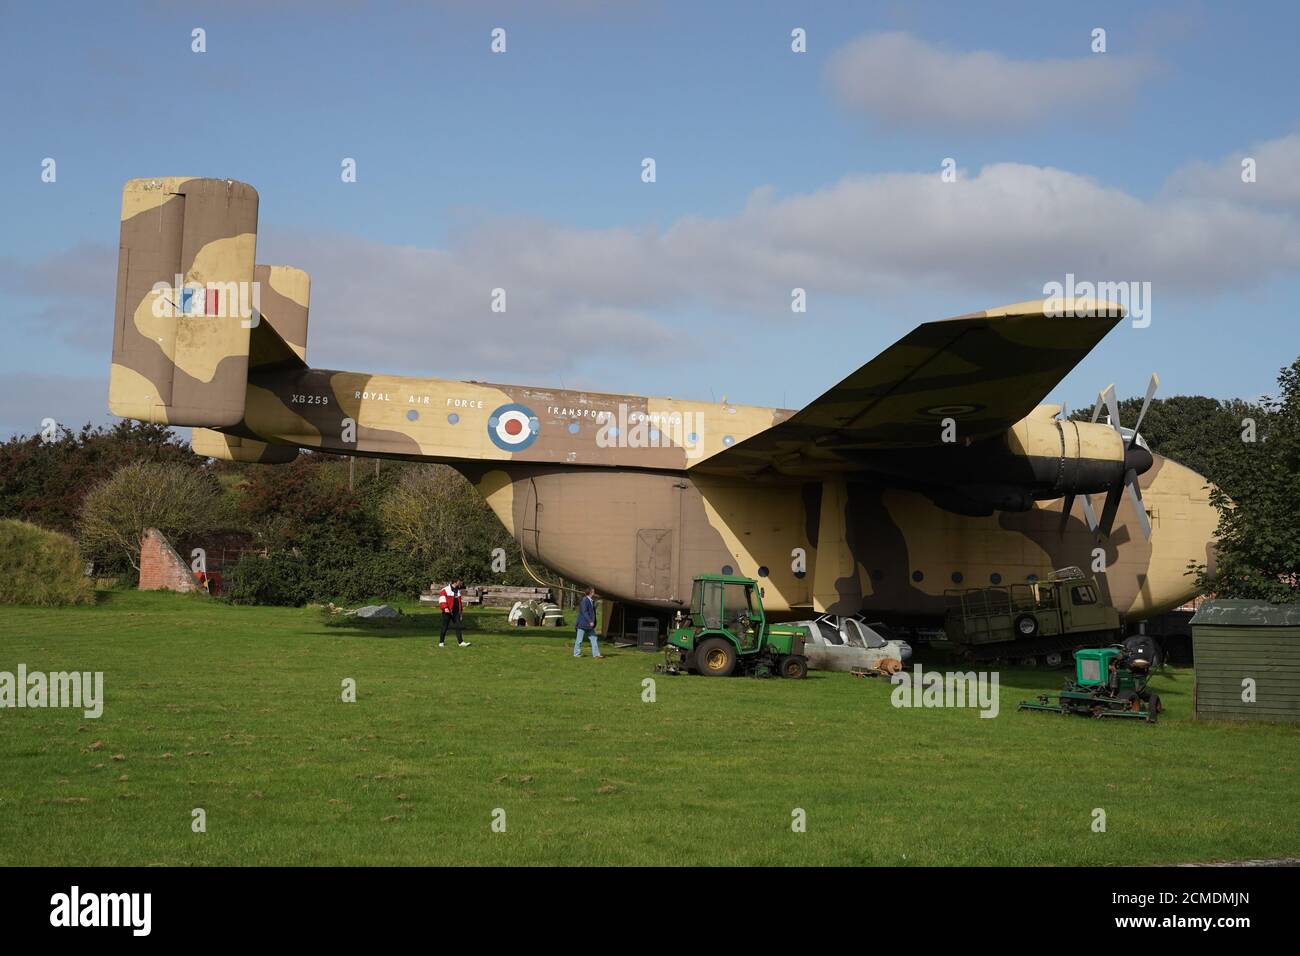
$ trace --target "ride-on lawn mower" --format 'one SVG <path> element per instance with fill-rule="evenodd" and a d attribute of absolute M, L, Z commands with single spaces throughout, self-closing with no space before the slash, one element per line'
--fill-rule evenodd
<path fill-rule="evenodd" d="M 1154 722 L 1163 708 L 1159 696 L 1147 688 L 1150 672 L 1160 664 L 1158 648 L 1152 639 L 1144 635 L 1132 635 L 1121 645 L 1106 648 L 1084 649 L 1075 652 L 1076 677 L 1068 681 L 1054 703 L 1050 695 L 1039 695 L 1035 701 L 1022 701 L 1017 709 L 1099 717 L 1127 717 Z"/>

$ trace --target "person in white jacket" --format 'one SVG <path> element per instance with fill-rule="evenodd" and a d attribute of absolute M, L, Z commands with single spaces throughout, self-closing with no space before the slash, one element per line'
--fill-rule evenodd
<path fill-rule="evenodd" d="M 454 625 L 458 645 L 463 648 L 470 646 L 470 642 L 464 641 L 462 633 L 462 624 L 463 608 L 460 592 L 463 587 L 463 580 L 457 577 L 439 592 L 439 606 L 442 613 L 441 628 L 438 647 L 442 649 L 445 645 L 445 638 L 450 625 Z"/>

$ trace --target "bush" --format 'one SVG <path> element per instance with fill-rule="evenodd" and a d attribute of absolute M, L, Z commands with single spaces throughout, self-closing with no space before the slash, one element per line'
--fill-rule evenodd
<path fill-rule="evenodd" d="M 420 557 L 433 579 L 444 581 L 461 576 L 472 582 L 532 583 L 523 570 L 518 545 L 469 481 L 449 466 L 424 464 L 407 468 L 392 486 L 382 491 L 377 504 L 377 516 L 387 540 L 395 548 Z M 504 574 L 493 571 L 493 551 L 498 548 L 505 551 L 508 569 Z"/>
<path fill-rule="evenodd" d="M 311 597 L 307 584 L 307 567 L 303 560 L 288 553 L 277 553 L 266 557 L 247 553 L 224 571 L 222 583 L 222 596 L 233 603 L 284 606 L 301 606 Z"/>
<path fill-rule="evenodd" d="M 84 574 L 85 563 L 74 540 L 70 537 L 20 520 L 0 520 L 0 604 L 68 605 L 91 602 L 93 598 L 91 587 Z"/>
<path fill-rule="evenodd" d="M 305 547 L 298 555 L 287 551 L 274 552 L 267 557 L 247 554 L 223 573 L 223 596 L 233 603 L 287 606 L 300 606 L 308 602 L 336 601 L 347 604 L 411 597 L 429 584 L 430 579 L 421 562 L 412 556 L 392 549 L 366 551 L 343 538 L 334 538 L 332 547 L 324 540 L 316 542 L 321 547 Z"/>
<path fill-rule="evenodd" d="M 384 546 L 381 530 L 362 511 L 350 522 L 321 523 L 303 533 L 295 550 L 302 558 L 305 569 L 304 592 L 310 601 L 341 601 L 347 604 L 357 601 L 384 600 L 393 597 L 411 597 L 429 584 L 428 569 L 418 556 Z"/>
<path fill-rule="evenodd" d="M 123 560 L 138 572 L 141 537 L 147 528 L 154 527 L 172 541 L 183 535 L 207 531 L 215 525 L 219 509 L 219 488 L 214 476 L 176 462 L 135 461 L 122 466 L 107 479 L 94 486 L 84 497 L 80 518 L 81 544 L 86 555 L 97 560 L 104 557 Z"/>

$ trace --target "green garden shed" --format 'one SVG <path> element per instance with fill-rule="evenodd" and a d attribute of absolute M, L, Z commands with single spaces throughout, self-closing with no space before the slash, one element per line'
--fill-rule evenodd
<path fill-rule="evenodd" d="M 1194 705 L 1197 719 L 1300 721 L 1300 604 L 1276 605 L 1261 601 L 1216 599 L 1203 603 L 1191 620 L 1195 672 Z"/>

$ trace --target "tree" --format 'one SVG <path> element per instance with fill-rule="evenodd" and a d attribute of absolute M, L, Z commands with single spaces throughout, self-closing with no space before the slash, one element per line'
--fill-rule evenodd
<path fill-rule="evenodd" d="M 92 486 L 112 475 L 120 466 L 133 461 L 175 462 L 194 469 L 203 468 L 204 460 L 193 453 L 168 426 L 122 421 L 111 427 L 85 425 L 77 434 L 63 427 L 49 441 L 40 436 L 16 436 L 0 444 L 0 518 L 17 518 L 66 533 L 74 532 L 85 495 Z"/>
<path fill-rule="evenodd" d="M 146 528 L 155 527 L 172 541 L 181 535 L 202 533 L 215 527 L 219 508 L 219 491 L 213 475 L 175 462 L 135 461 L 122 466 L 107 479 L 96 484 L 85 496 L 80 515 L 81 545 L 89 557 L 115 556 L 123 558 L 138 572 L 141 538 Z"/>
<path fill-rule="evenodd" d="M 1236 444 L 1221 449 L 1214 466 L 1222 473 L 1210 495 L 1211 504 L 1219 511 L 1215 569 L 1194 565 L 1200 587 L 1220 597 L 1261 599 L 1276 602 L 1300 601 L 1300 495 L 1296 486 L 1300 476 L 1300 358 L 1280 372 L 1278 397 L 1262 399 L 1252 433 L 1239 422 Z"/>
<path fill-rule="evenodd" d="M 239 523 L 259 536 L 268 549 L 301 549 L 305 543 L 326 533 L 355 540 L 360 546 L 373 547 L 380 544 L 382 536 L 373 518 L 367 514 L 362 498 L 346 486 L 346 460 L 318 454 L 305 454 L 285 465 L 246 465 L 237 510 Z"/>
<path fill-rule="evenodd" d="M 1155 398 L 1142 422 L 1141 435 L 1153 451 L 1172 459 L 1204 476 L 1212 483 L 1227 487 L 1232 479 L 1230 471 L 1221 461 L 1225 455 L 1231 456 L 1239 447 L 1243 419 L 1260 416 L 1262 410 L 1258 404 L 1237 399 L 1221 400 L 1203 396 L 1176 396 L 1164 399 Z M 1122 399 L 1118 403 L 1121 426 L 1130 427 L 1137 421 L 1143 398 Z M 1091 405 L 1073 412 L 1070 417 L 1077 421 L 1088 421 L 1091 415 Z"/>
<path fill-rule="evenodd" d="M 388 540 L 393 546 L 416 553 L 427 562 L 435 579 L 443 580 L 460 574 L 469 582 L 493 580 L 522 581 L 522 568 L 517 545 L 488 506 L 464 477 L 447 465 L 424 464 L 408 468 L 380 500 L 379 516 Z M 493 552 L 499 548 L 506 552 L 506 572 L 493 571 Z"/>

